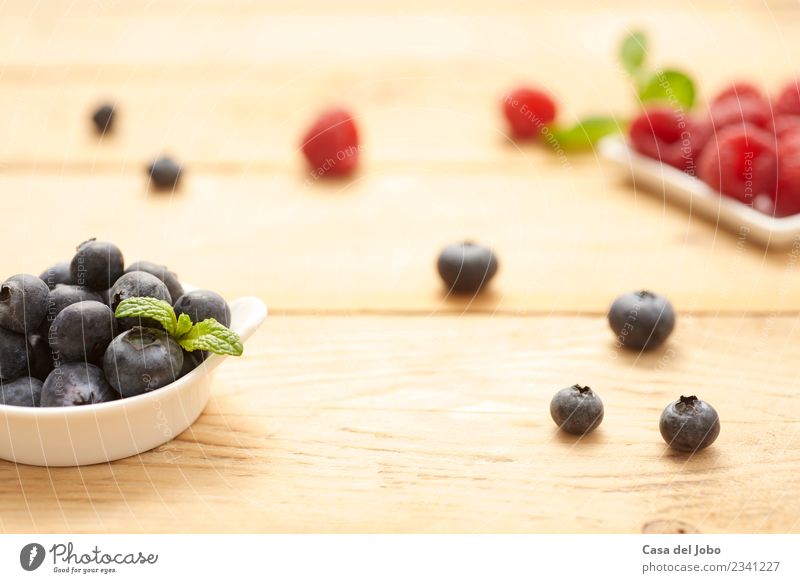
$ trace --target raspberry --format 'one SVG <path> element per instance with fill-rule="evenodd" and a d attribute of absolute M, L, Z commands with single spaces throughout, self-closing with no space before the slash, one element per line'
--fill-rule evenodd
<path fill-rule="evenodd" d="M 770 130 L 773 122 L 772 115 L 772 109 L 768 101 L 762 97 L 741 95 L 737 96 L 730 96 L 712 104 L 709 109 L 709 121 L 715 134 L 732 125 L 740 125 L 746 123 L 765 129 Z"/>
<path fill-rule="evenodd" d="M 354 171 L 358 164 L 359 152 L 359 143 L 357 127 L 350 113 L 342 109 L 330 109 L 320 115 L 303 137 L 302 144 L 302 150 L 311 168 L 314 178 L 320 178 L 324 176 L 344 176 Z"/>
<path fill-rule="evenodd" d="M 773 131 L 779 140 L 783 139 L 791 134 L 798 133 L 800 130 L 800 115 L 790 115 L 785 114 L 776 116 L 773 122 Z"/>
<path fill-rule="evenodd" d="M 727 99 L 732 98 L 739 100 L 747 98 L 753 98 L 761 100 L 766 100 L 760 89 L 749 83 L 745 82 L 735 82 L 716 96 L 711 103 L 712 106 Z"/>
<path fill-rule="evenodd" d="M 764 194 L 772 200 L 777 184 L 777 157 L 774 136 L 764 130 L 748 124 L 730 126 L 718 134 L 715 140 L 708 144 L 698 161 L 699 176 L 708 185 L 726 195 L 753 206 L 756 196 Z"/>
<path fill-rule="evenodd" d="M 800 213 L 800 133 L 794 133 L 779 142 L 777 153 L 778 157 L 778 185 L 775 200 L 775 216 L 786 216 Z"/>
<path fill-rule="evenodd" d="M 786 85 L 779 95 L 775 102 L 775 110 L 777 114 L 781 114 L 800 115 L 800 79 Z"/>
<path fill-rule="evenodd" d="M 701 124 L 687 117 L 683 112 L 665 108 L 652 108 L 638 116 L 631 125 L 629 133 L 631 143 L 637 151 L 647 156 L 661 161 L 693 175 L 695 174 L 695 160 L 706 143 L 708 132 Z"/>
<path fill-rule="evenodd" d="M 546 93 L 540 90 L 528 87 L 518 87 L 506 95 L 503 102 L 503 112 L 509 124 L 513 137 L 521 139 L 533 137 L 540 133 L 542 127 L 552 122 L 556 116 L 556 105 L 553 99 Z"/>

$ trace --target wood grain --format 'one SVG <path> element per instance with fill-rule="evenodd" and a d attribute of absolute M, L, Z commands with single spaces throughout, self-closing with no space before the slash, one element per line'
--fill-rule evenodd
<path fill-rule="evenodd" d="M 688 317 L 680 320 L 676 336 L 664 349 L 640 358 L 617 351 L 601 317 L 274 317 L 254 339 L 242 361 L 225 363 L 215 382 L 215 398 L 201 419 L 188 431 L 156 451 L 112 464 L 70 469 L 48 469 L 0 464 L 0 478 L 6 486 L 0 493 L 0 531 L 274 532 L 639 532 L 650 520 L 677 519 L 703 532 L 799 532 L 798 467 L 800 460 L 800 407 L 796 398 L 800 339 L 796 317 Z M 722 419 L 722 435 L 713 447 L 690 458 L 667 450 L 657 430 L 657 420 L 663 405 L 685 393 L 697 394 L 715 405 Z M 599 431 L 581 440 L 558 434 L 548 415 L 548 402 L 555 390 L 575 382 L 590 383 L 603 398 L 607 414 Z"/>

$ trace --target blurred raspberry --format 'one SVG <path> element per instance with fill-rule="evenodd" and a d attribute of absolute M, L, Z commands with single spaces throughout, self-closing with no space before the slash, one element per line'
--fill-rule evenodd
<path fill-rule="evenodd" d="M 699 177 L 710 186 L 724 194 L 752 206 L 756 206 L 756 196 L 765 195 L 773 199 L 777 184 L 777 168 L 776 139 L 772 134 L 749 124 L 730 126 L 718 134 L 707 146 L 698 160 Z"/>
<path fill-rule="evenodd" d="M 707 142 L 708 132 L 702 124 L 690 118 L 682 111 L 661 107 L 648 109 L 631 123 L 629 134 L 631 143 L 636 151 L 694 175 L 697 157 Z"/>
<path fill-rule="evenodd" d="M 505 96 L 503 103 L 503 111 L 509 125 L 513 137 L 519 139 L 534 137 L 541 132 L 542 127 L 550 123 L 555 119 L 557 107 L 553 98 L 542 90 L 526 87 L 520 87 L 513 90 Z"/>
<path fill-rule="evenodd" d="M 786 216 L 800 213 L 800 133 L 792 133 L 779 142 L 777 153 L 778 157 L 778 185 L 775 200 L 775 216 Z"/>
<path fill-rule="evenodd" d="M 709 108 L 709 120 L 711 125 L 712 133 L 717 133 L 724 129 L 733 125 L 750 124 L 760 128 L 770 130 L 773 122 L 773 113 L 769 102 L 764 97 L 742 96 L 729 96 L 712 104 Z"/>
<path fill-rule="evenodd" d="M 776 117 L 773 121 L 773 131 L 778 139 L 781 140 L 791 134 L 797 133 L 800 129 L 800 115 L 789 115 L 783 114 Z"/>
<path fill-rule="evenodd" d="M 800 80 L 787 84 L 779 94 L 775 102 L 775 110 L 777 114 L 781 114 L 800 115 Z"/>
<path fill-rule="evenodd" d="M 721 92 L 712 100 L 711 104 L 712 106 L 727 99 L 732 98 L 740 100 L 746 98 L 754 98 L 762 101 L 766 101 L 764 94 L 755 86 L 746 82 L 734 82 L 727 88 Z"/>
<path fill-rule="evenodd" d="M 354 171 L 358 163 L 359 153 L 359 143 L 357 127 L 350 113 L 342 109 L 330 109 L 321 114 L 305 134 L 302 141 L 302 150 L 312 170 L 312 175 L 316 178 L 327 176 L 341 176 L 349 174 Z"/>

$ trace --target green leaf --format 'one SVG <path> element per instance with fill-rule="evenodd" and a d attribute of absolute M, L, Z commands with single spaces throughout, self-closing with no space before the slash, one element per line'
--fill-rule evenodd
<path fill-rule="evenodd" d="M 136 317 L 153 319 L 160 323 L 169 334 L 174 336 L 177 326 L 177 319 L 173 308 L 168 302 L 150 297 L 136 297 L 124 300 L 118 305 L 115 311 L 115 318 L 121 318 Z"/>
<path fill-rule="evenodd" d="M 182 337 L 190 331 L 193 325 L 190 318 L 187 314 L 183 313 L 178 317 L 174 336 L 178 338 Z"/>
<path fill-rule="evenodd" d="M 622 64 L 628 73 L 632 76 L 637 76 L 645 60 L 647 52 L 647 37 L 645 33 L 641 31 L 635 31 L 628 35 L 623 41 L 620 47 L 619 57 Z"/>
<path fill-rule="evenodd" d="M 639 90 L 639 97 L 642 102 L 663 101 L 677 104 L 687 109 L 691 108 L 695 101 L 695 92 L 694 83 L 688 75 L 676 70 L 666 69 L 655 73 L 646 80 Z"/>
<path fill-rule="evenodd" d="M 552 134 L 559 146 L 565 149 L 583 149 L 590 148 L 603 137 L 620 131 L 620 127 L 619 123 L 615 118 L 609 117 L 590 117 L 582 120 L 570 127 L 564 128 L 553 128 Z"/>
<path fill-rule="evenodd" d="M 210 318 L 195 324 L 189 332 L 177 340 L 184 349 L 190 352 L 197 350 L 203 350 L 218 354 L 223 354 L 235 356 L 240 356 L 243 352 L 243 347 L 240 336 L 214 319 Z"/>

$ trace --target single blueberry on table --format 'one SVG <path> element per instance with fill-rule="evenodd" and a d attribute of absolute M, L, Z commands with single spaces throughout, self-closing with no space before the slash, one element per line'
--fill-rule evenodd
<path fill-rule="evenodd" d="M 667 406 L 662 413 L 659 426 L 662 437 L 671 448 L 684 452 L 696 452 L 709 446 L 716 440 L 720 432 L 720 426 L 719 417 L 716 411 L 711 405 L 695 396 L 681 396 L 680 398 Z"/>
<path fill-rule="evenodd" d="M 564 431 L 571 434 L 583 435 L 592 431 L 602 422 L 604 414 L 603 404 L 598 395 L 587 386 L 576 385 L 557 391 L 550 404 L 550 413 L 556 424 Z"/>
<path fill-rule="evenodd" d="M 130 397 L 164 387 L 179 378 L 183 365 L 183 351 L 179 344 L 162 329 L 135 327 L 116 337 L 107 348 L 103 362 L 107 380 L 122 397 Z"/>
<path fill-rule="evenodd" d="M 94 365 L 85 363 L 66 363 L 55 368 L 46 379 L 42 387 L 40 407 L 51 407 L 78 406 L 112 401 L 119 398 L 115 391 L 110 387 L 104 376 L 102 369 Z"/>
<path fill-rule="evenodd" d="M 63 309 L 54 320 L 50 328 L 49 341 L 54 355 L 59 362 L 87 362 L 97 364 L 101 364 L 107 347 L 116 334 L 117 328 L 117 322 L 110 308 L 103 303 L 96 301 L 83 301 L 71 305 Z"/>
<path fill-rule="evenodd" d="M 136 297 L 150 297 L 172 303 L 172 299 L 165 283 L 152 274 L 142 271 L 132 271 L 122 275 L 113 286 L 109 293 L 110 308 L 114 313 L 122 301 Z M 158 323 L 148 318 L 131 317 L 118 319 L 119 330 L 128 330 L 135 326 L 160 327 Z"/>
<path fill-rule="evenodd" d="M 156 159 L 148 166 L 147 170 L 154 188 L 159 189 L 173 189 L 177 187 L 183 173 L 181 165 L 171 158 L 167 157 L 161 157 Z"/>
<path fill-rule="evenodd" d="M 100 291 L 110 288 L 124 272 L 124 258 L 119 248 L 110 243 L 90 239 L 78 246 L 76 254 L 70 262 L 70 269 L 74 285 L 86 286 L 95 291 Z"/>
<path fill-rule="evenodd" d="M 49 289 L 54 289 L 59 284 L 72 284 L 72 276 L 70 270 L 70 265 L 69 261 L 63 261 L 53 265 L 40 274 L 40 278 L 48 285 Z"/>
<path fill-rule="evenodd" d="M 113 104 L 103 104 L 95 110 L 92 116 L 92 121 L 97 132 L 102 135 L 103 134 L 109 133 L 113 130 L 116 111 Z"/>
<path fill-rule="evenodd" d="M 38 335 L 30 335 L 28 338 L 30 349 L 29 355 L 30 375 L 35 378 L 44 381 L 53 369 L 54 365 L 51 348 L 46 337 Z"/>
<path fill-rule="evenodd" d="M 7 380 L 12 380 L 28 374 L 28 355 L 30 348 L 26 336 L 0 327 L 0 378 Z"/>
<path fill-rule="evenodd" d="M 155 276 L 163 282 L 167 286 L 170 296 L 173 301 L 179 298 L 184 294 L 184 290 L 176 274 L 163 265 L 148 261 L 137 261 L 127 267 L 125 273 L 136 271 L 142 271 Z"/>
<path fill-rule="evenodd" d="M 608 322 L 617 339 L 618 344 L 623 347 L 638 350 L 651 350 L 663 344 L 672 332 L 675 325 L 675 313 L 671 304 L 665 297 L 648 291 L 639 291 L 624 294 L 618 297 L 611 306 L 608 315 Z"/>
<path fill-rule="evenodd" d="M 494 253 L 488 248 L 482 245 L 468 241 L 461 243 L 451 244 L 444 248 L 438 259 L 437 268 L 440 275 L 450 292 L 462 294 L 475 294 L 482 290 L 496 274 L 498 267 L 498 261 Z"/>
<path fill-rule="evenodd" d="M 12 381 L 0 381 L 0 404 L 17 406 L 36 407 L 40 406 L 40 401 L 43 383 L 39 379 L 28 377 L 22 377 Z"/>
<path fill-rule="evenodd" d="M 9 278 L 0 285 L 0 326 L 14 332 L 31 334 L 36 332 L 44 319 L 47 311 L 47 301 L 50 289 L 39 277 L 27 274 L 19 274 Z"/>
<path fill-rule="evenodd" d="M 208 290 L 195 290 L 186 293 L 176 300 L 174 304 L 174 308 L 177 315 L 186 313 L 194 324 L 210 318 L 213 318 L 226 327 L 230 327 L 231 315 L 230 307 L 221 295 L 215 292 Z"/>

